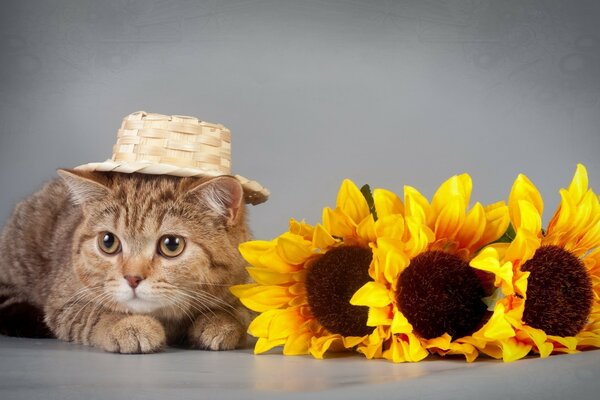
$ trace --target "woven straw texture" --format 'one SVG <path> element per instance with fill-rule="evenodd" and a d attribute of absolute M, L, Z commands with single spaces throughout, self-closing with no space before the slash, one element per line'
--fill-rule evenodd
<path fill-rule="evenodd" d="M 113 147 L 112 158 L 102 163 L 89 163 L 76 168 L 81 170 L 104 171 L 185 176 L 212 176 L 231 175 L 231 132 L 222 125 L 202 121 L 194 117 L 175 115 L 170 116 L 139 111 L 126 116 L 123 120 L 117 136 L 117 142 Z M 235 175 L 244 188 L 246 203 L 258 204 L 268 200 L 269 192 L 257 182 Z"/>

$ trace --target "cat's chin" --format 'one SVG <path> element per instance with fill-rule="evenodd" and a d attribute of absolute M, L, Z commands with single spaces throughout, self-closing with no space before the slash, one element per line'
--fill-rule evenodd
<path fill-rule="evenodd" d="M 120 304 L 130 313 L 142 314 L 146 314 L 151 313 L 158 310 L 163 306 L 155 302 L 142 299 L 138 297 L 139 298 L 134 298 Z"/>

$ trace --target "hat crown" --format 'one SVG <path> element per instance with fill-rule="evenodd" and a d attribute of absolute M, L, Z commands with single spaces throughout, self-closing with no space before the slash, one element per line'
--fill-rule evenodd
<path fill-rule="evenodd" d="M 213 177 L 231 174 L 231 132 L 222 125 L 202 121 L 194 117 L 177 115 L 172 116 L 139 111 L 126 116 L 123 120 L 117 136 L 117 142 L 113 147 L 112 158 L 103 162 L 88 163 L 74 168 L 80 170 L 125 173 L 135 173 L 157 175 L 169 175 L 183 177 Z M 269 196 L 269 191 L 259 183 L 236 174 L 234 176 L 243 187 L 245 202 L 256 205 L 265 202 Z"/>
<path fill-rule="evenodd" d="M 231 135 L 230 130 L 220 124 L 216 124 L 200 120 L 194 117 L 177 115 L 165 115 L 138 111 L 125 117 L 118 132 L 117 142 L 113 147 L 112 160 L 116 162 L 146 162 L 154 164 L 165 164 L 183 168 L 190 168 L 203 170 L 210 174 L 219 175 L 223 174 L 227 175 L 231 174 Z"/>

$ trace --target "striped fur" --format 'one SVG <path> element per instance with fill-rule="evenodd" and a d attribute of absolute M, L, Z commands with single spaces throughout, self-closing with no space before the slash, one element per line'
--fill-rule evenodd
<path fill-rule="evenodd" d="M 0 236 L 0 333 L 24 336 L 41 336 L 49 331 L 58 338 L 121 353 L 143 353 L 159 351 L 167 344 L 187 345 L 192 348 L 218 350 L 234 348 L 242 343 L 250 316 L 228 290 L 229 285 L 248 281 L 244 262 L 236 247 L 251 237 L 247 226 L 241 186 L 233 177 L 208 179 L 130 174 L 59 171 L 63 178 L 52 181 L 35 194 L 18 204 Z M 171 259 L 162 256 L 156 251 L 159 238 L 167 233 L 185 237 L 186 246 L 182 255 Z M 122 241 L 122 252 L 111 256 L 103 253 L 97 244 L 98 236 L 105 231 L 113 232 Z M 144 279 L 135 290 L 128 286 L 125 275 L 140 276 Z M 38 318 L 25 320 L 21 311 L 33 316 L 38 311 L 46 326 Z"/>

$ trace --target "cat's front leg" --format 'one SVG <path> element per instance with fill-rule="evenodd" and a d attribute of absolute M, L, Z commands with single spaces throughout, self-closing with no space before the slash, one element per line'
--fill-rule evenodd
<path fill-rule="evenodd" d="M 152 317 L 144 315 L 129 315 L 125 316 L 120 316 L 114 319 L 110 318 L 105 318 L 105 326 L 100 326 L 95 329 L 91 336 L 92 345 L 98 346 L 109 352 L 124 353 L 153 353 L 163 350 L 166 342 L 165 330 L 159 321 Z"/>
<path fill-rule="evenodd" d="M 81 309 L 75 309 L 67 307 L 56 310 L 46 310 L 46 322 L 55 335 L 60 339 L 97 347 L 109 352 L 122 353 L 152 353 L 160 351 L 164 348 L 166 341 L 165 331 L 161 323 L 155 318 L 144 315 L 130 315 L 104 310 L 98 310 L 92 306 Z"/>
<path fill-rule="evenodd" d="M 188 330 L 188 345 L 192 348 L 207 350 L 230 350 L 245 345 L 247 324 L 244 317 L 235 312 L 229 312 L 218 310 L 217 310 L 198 316 Z"/>

